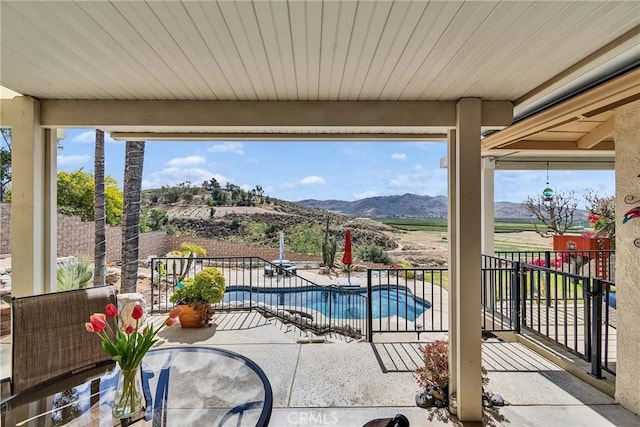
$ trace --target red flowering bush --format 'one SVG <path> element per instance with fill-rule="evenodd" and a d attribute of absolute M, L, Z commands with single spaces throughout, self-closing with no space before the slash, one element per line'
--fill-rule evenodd
<path fill-rule="evenodd" d="M 167 319 L 156 329 L 151 325 L 142 325 L 140 321 L 145 313 L 140 303 L 135 305 L 130 316 L 135 321 L 135 325 L 128 324 L 114 330 L 109 325 L 106 319 L 115 319 L 118 314 L 118 308 L 113 304 L 107 304 L 105 313 L 96 313 L 90 316 L 89 322 L 85 323 L 85 328 L 89 332 L 98 334 L 102 341 L 103 348 L 120 366 L 124 370 L 135 369 L 140 363 L 147 351 L 157 342 L 156 335 L 164 326 L 172 326 L 183 309 L 178 307 L 171 311 Z"/>
<path fill-rule="evenodd" d="M 423 357 L 424 366 L 419 367 L 416 371 L 414 376 L 419 385 L 426 390 L 430 387 L 437 387 L 441 389 L 445 387 L 448 383 L 449 377 L 449 364 L 448 355 L 449 349 L 448 342 L 443 340 L 438 340 L 421 347 L 421 352 Z"/>

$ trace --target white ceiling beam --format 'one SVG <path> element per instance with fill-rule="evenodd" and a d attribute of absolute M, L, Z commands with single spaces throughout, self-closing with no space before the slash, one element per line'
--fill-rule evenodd
<path fill-rule="evenodd" d="M 285 140 L 306 141 L 340 141 L 349 140 L 368 141 L 375 140 L 432 141 L 442 141 L 446 139 L 447 134 L 427 133 L 423 134 L 411 133 L 290 133 L 275 132 L 271 133 L 219 133 L 199 132 L 195 133 L 167 132 L 158 133 L 154 132 L 110 132 L 111 138 L 115 140 L 134 141 L 195 141 L 200 140 L 213 141 L 217 140 L 234 141 L 280 141 Z"/>
<path fill-rule="evenodd" d="M 484 149 L 491 149 L 503 147 L 507 145 L 511 148 L 513 143 L 572 121 L 580 117 L 592 117 L 603 112 L 634 101 L 640 99 L 640 69 L 635 69 L 611 81 L 594 88 L 557 105 L 547 109 L 535 115 L 520 121 L 499 132 L 487 136 L 482 143 Z M 574 149 L 578 149 L 576 145 Z"/>
<path fill-rule="evenodd" d="M 46 127 L 85 127 L 92 128 L 127 127 L 134 131 L 136 127 L 205 127 L 228 126 L 250 127 L 255 126 L 306 127 L 335 126 L 357 127 L 380 126 L 400 127 L 405 126 L 432 126 L 455 127 L 455 101 L 177 101 L 155 100 L 142 101 L 106 100 L 46 100 L 42 100 L 42 125 Z M 482 126 L 506 126 L 511 122 L 513 113 L 512 104 L 507 101 L 483 101 L 482 106 Z"/>
<path fill-rule="evenodd" d="M 608 139 L 613 135 L 615 126 L 615 115 L 610 118 L 593 129 L 593 130 L 582 137 L 577 141 L 577 147 L 581 149 L 590 149 L 606 139 Z"/>
<path fill-rule="evenodd" d="M 547 151 L 570 150 L 578 150 L 577 142 L 571 141 L 554 141 L 544 140 L 540 141 L 534 140 L 523 140 L 503 146 L 498 149 L 494 148 L 490 151 L 502 150 L 509 151 Z M 594 146 L 597 150 L 608 151 L 613 151 L 615 148 L 614 142 L 610 141 L 602 141 Z"/>
<path fill-rule="evenodd" d="M 586 170 L 615 170 L 615 161 L 612 159 L 564 159 L 560 160 L 551 158 L 548 161 L 544 159 L 517 159 L 495 160 L 495 170 Z"/>

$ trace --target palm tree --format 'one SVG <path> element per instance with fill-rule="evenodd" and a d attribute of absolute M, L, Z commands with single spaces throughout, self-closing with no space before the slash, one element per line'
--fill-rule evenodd
<path fill-rule="evenodd" d="M 124 293 L 136 292 L 137 273 L 138 265 L 139 227 L 141 196 L 141 189 L 145 141 L 126 141 L 126 149 L 124 179 L 124 202 L 123 217 L 122 260 L 122 274 L 120 291 Z"/>
<path fill-rule="evenodd" d="M 104 132 L 96 128 L 95 153 L 94 159 L 95 175 L 94 209 L 95 225 L 94 278 L 94 286 L 104 286 L 106 273 L 106 220 L 105 197 L 104 166 L 105 157 L 104 154 Z"/>

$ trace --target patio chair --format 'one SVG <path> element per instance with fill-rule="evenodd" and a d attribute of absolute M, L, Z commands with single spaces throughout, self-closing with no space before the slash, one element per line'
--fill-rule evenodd
<path fill-rule="evenodd" d="M 16 298 L 12 298 L 12 363 L 11 394 L 17 394 L 40 385 L 88 370 L 94 367 L 110 363 L 112 358 L 103 350 L 99 336 L 87 332 L 84 325 L 93 313 L 104 312 L 107 304 L 116 302 L 116 294 L 113 286 L 104 286 Z"/>
<path fill-rule="evenodd" d="M 405 416 L 401 414 L 397 414 L 395 417 L 391 418 L 374 419 L 366 423 L 363 427 L 410 427 L 409 421 Z"/>

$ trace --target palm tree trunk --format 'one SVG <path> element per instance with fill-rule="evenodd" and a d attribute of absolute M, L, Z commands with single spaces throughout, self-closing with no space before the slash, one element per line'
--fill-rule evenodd
<path fill-rule="evenodd" d="M 124 209 L 122 249 L 122 274 L 120 292 L 125 293 L 136 292 L 137 273 L 138 267 L 139 225 L 141 197 L 141 188 L 145 141 L 126 141 L 126 151 L 124 181 Z"/>
<path fill-rule="evenodd" d="M 104 286 L 106 273 L 106 223 L 104 165 L 105 160 L 104 153 L 104 132 L 96 128 L 95 157 L 94 163 L 95 173 L 95 183 L 94 206 L 95 228 L 94 275 L 94 286 Z"/>

